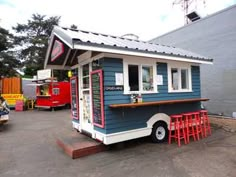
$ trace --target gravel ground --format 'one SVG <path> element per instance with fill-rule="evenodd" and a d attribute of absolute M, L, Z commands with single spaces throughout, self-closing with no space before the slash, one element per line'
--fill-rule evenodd
<path fill-rule="evenodd" d="M 213 124 L 218 126 L 222 128 L 226 131 L 234 133 L 235 131 L 236 133 L 236 119 L 234 118 L 230 118 L 218 117 L 210 116 L 210 122 Z"/>

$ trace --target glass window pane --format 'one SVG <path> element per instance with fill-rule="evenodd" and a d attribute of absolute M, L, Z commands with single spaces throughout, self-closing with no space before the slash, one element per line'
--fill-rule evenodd
<path fill-rule="evenodd" d="M 83 80 L 83 89 L 89 88 L 89 77 L 87 76 L 88 77 L 84 77 Z"/>
<path fill-rule="evenodd" d="M 85 64 L 87 65 L 83 65 L 83 75 L 82 73 L 83 77 L 85 76 L 88 76 L 89 74 L 89 64 Z"/>
<path fill-rule="evenodd" d="M 153 68 L 150 66 L 143 66 L 142 69 L 142 76 L 143 90 L 146 91 L 153 91 L 154 87 L 153 89 Z"/>
<path fill-rule="evenodd" d="M 83 65 L 82 68 L 82 79 L 83 81 L 82 88 L 85 89 L 89 88 L 89 64 L 85 64 L 87 65 Z"/>
<path fill-rule="evenodd" d="M 128 73 L 129 83 L 130 91 L 139 91 L 139 78 L 138 65 L 128 65 Z"/>
<path fill-rule="evenodd" d="M 83 117 L 84 121 L 88 122 L 89 123 L 93 122 L 91 121 L 90 110 L 90 96 L 89 91 L 84 91 L 83 94 Z"/>
<path fill-rule="evenodd" d="M 177 68 L 171 68 L 171 73 L 172 87 L 173 90 L 178 90 L 179 89 L 178 85 L 179 81 L 179 77 L 178 70 Z"/>
<path fill-rule="evenodd" d="M 49 85 L 47 84 L 43 85 L 42 84 L 39 88 L 39 95 L 45 95 L 43 96 L 48 95 L 49 95 Z"/>
<path fill-rule="evenodd" d="M 59 95 L 60 93 L 59 92 L 59 88 L 53 88 L 53 95 Z"/>
<path fill-rule="evenodd" d="M 188 70 L 186 69 L 181 69 L 181 88 L 184 89 L 188 89 L 189 88 L 188 77 Z"/>

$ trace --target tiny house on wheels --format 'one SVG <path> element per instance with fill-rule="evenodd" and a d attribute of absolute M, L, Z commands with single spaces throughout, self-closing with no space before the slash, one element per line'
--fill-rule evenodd
<path fill-rule="evenodd" d="M 45 61 L 45 68 L 70 70 L 74 73 L 71 79 L 71 90 L 73 127 L 106 144 L 110 144 L 128 140 L 152 135 L 156 142 L 161 142 L 166 139 L 170 120 L 169 115 L 201 110 L 201 101 L 207 101 L 207 98 L 201 98 L 200 83 L 200 64 L 212 64 L 212 59 L 187 51 L 178 48 L 125 38 L 91 32 L 58 27 L 54 27 L 51 37 Z"/>

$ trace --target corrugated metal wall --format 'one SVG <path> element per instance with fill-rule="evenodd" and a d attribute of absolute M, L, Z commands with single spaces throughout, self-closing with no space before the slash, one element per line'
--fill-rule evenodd
<path fill-rule="evenodd" d="M 151 41 L 161 44 L 171 45 L 185 49 L 207 56 L 211 57 L 215 60 L 213 65 L 201 65 L 201 73 L 202 95 L 204 97 L 210 98 L 210 101 L 206 103 L 206 107 L 211 113 L 218 114 L 222 113 L 227 116 L 232 116 L 232 112 L 236 112 L 236 84 L 235 80 L 236 72 L 236 19 L 235 21 L 236 13 L 236 5 L 235 5 L 225 10 L 210 16 L 209 17 L 193 23 L 159 37 Z"/>

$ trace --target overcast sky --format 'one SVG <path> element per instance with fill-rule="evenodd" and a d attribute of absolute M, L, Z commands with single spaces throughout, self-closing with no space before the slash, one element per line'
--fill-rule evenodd
<path fill-rule="evenodd" d="M 129 33 L 137 34 L 142 40 L 149 40 L 157 36 L 184 25 L 184 17 L 181 5 L 172 5 L 173 0 L 65 0 L 67 1 L 54 0 L 0 0 L 0 26 L 9 29 L 19 23 L 26 23 L 33 13 L 37 13 L 50 16 L 61 16 L 61 26 L 68 27 L 72 24 L 75 24 L 80 29 L 120 36 Z M 203 0 L 198 0 L 198 5 L 196 6 L 196 0 L 193 0 L 193 3 L 189 11 L 195 10 L 203 17 L 230 6 L 236 4 L 236 0 L 205 0 L 207 4 L 203 5 Z"/>

